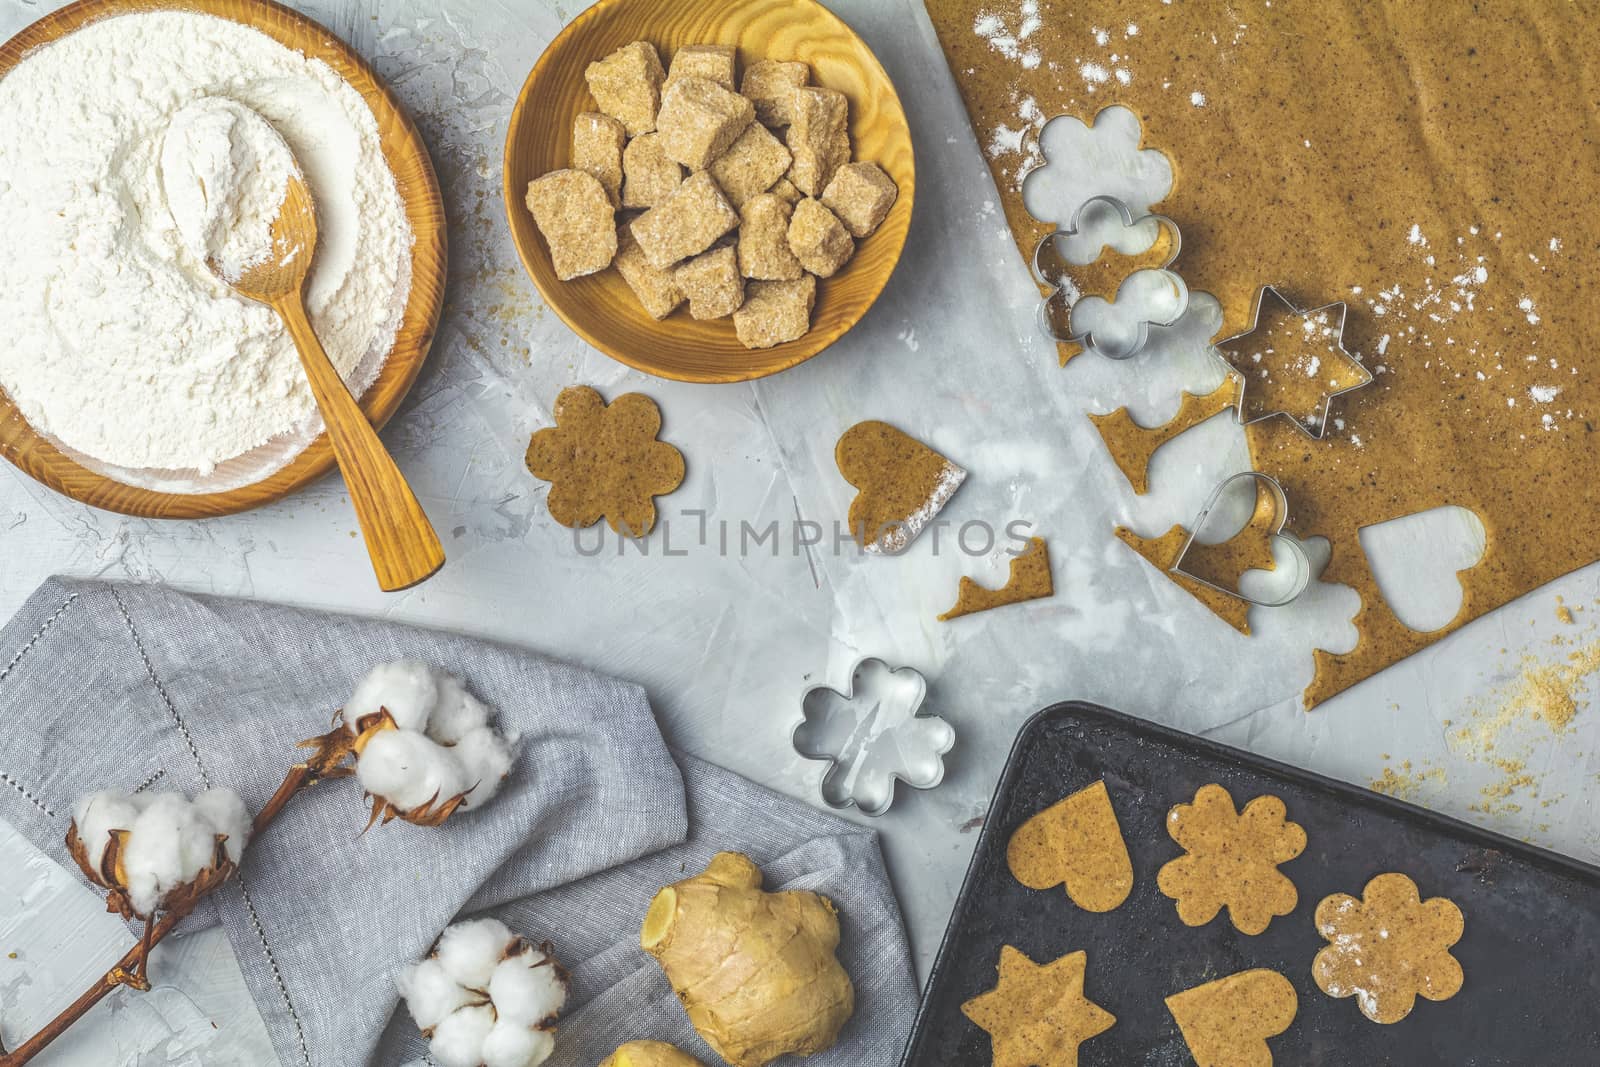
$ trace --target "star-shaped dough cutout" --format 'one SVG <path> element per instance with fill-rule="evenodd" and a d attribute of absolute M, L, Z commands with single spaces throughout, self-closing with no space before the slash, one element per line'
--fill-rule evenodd
<path fill-rule="evenodd" d="M 1303 433 L 1314 439 L 1323 438 L 1333 399 L 1373 382 L 1373 374 L 1343 347 L 1342 335 L 1348 307 L 1341 301 L 1308 310 L 1298 308 L 1272 286 L 1263 286 L 1257 293 L 1251 329 L 1218 342 L 1214 349 L 1242 381 L 1237 410 L 1239 423 L 1249 424 L 1277 415 L 1286 418 Z"/>
<path fill-rule="evenodd" d="M 1037 964 L 1021 951 L 1008 945 L 1001 948 L 997 987 L 961 1005 L 963 1013 L 991 1036 L 993 1067 L 1077 1067 L 1079 1045 L 1112 1027 L 1117 1019 L 1083 995 L 1087 953 L 1076 951 L 1047 964 Z"/>

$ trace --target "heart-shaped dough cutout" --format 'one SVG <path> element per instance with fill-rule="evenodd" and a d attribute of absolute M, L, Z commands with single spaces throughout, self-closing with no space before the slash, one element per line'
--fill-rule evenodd
<path fill-rule="evenodd" d="M 1199 1067 L 1272 1067 L 1273 1057 L 1266 1040 L 1287 1031 L 1297 1013 L 1297 996 L 1292 984 L 1282 975 L 1269 969 L 1256 969 L 1235 974 L 1167 997 L 1165 1001 Z"/>
<path fill-rule="evenodd" d="M 1038 891 L 1064 884 L 1068 897 L 1084 910 L 1100 914 L 1115 909 L 1129 897 L 1134 881 L 1131 860 L 1103 779 L 1096 782 L 1033 816 L 1014 833 L 1007 847 L 1008 866 L 1019 882 Z"/>
<path fill-rule="evenodd" d="M 1255 471 L 1244 471 L 1221 481 L 1197 516 L 1185 542 L 1170 568 L 1175 574 L 1254 605 L 1266 607 L 1284 606 L 1294 600 L 1308 587 L 1312 566 L 1299 543 L 1281 533 L 1288 516 L 1287 497 L 1277 480 Z M 1274 595 L 1255 597 L 1240 591 L 1240 580 L 1246 570 L 1274 571 L 1278 569 L 1273 549 L 1275 543 L 1285 548 L 1292 567 L 1275 586 Z M 1210 541 L 1208 534 L 1237 522 L 1237 515 L 1229 515 L 1229 492 L 1249 481 L 1255 492 L 1246 523 L 1229 538 Z"/>
<path fill-rule="evenodd" d="M 852 535 L 868 552 L 895 553 L 907 547 L 948 501 L 966 478 L 966 471 L 921 442 L 886 423 L 874 420 L 857 424 L 845 432 L 836 444 L 836 463 L 845 480 L 859 491 L 849 507 L 848 520 Z"/>

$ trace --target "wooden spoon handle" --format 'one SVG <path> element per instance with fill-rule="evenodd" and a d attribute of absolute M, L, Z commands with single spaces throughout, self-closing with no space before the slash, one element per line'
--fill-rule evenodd
<path fill-rule="evenodd" d="M 317 339 L 298 292 L 279 302 L 276 306 L 296 344 L 344 478 L 381 588 L 386 591 L 405 589 L 432 576 L 446 560 L 439 540 L 417 499 Z"/>

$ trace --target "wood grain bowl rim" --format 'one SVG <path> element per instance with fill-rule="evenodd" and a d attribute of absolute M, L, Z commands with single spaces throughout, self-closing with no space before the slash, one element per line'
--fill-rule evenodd
<path fill-rule="evenodd" d="M 393 344 L 379 373 L 359 400 L 370 420 L 381 429 L 396 412 L 422 369 L 442 316 L 447 269 L 447 236 L 442 194 L 426 144 L 407 112 L 370 64 L 347 43 L 318 22 L 273 0 L 78 0 L 40 18 L 0 45 L 0 79 L 8 75 L 28 54 L 94 22 L 127 14 L 182 10 L 215 16 L 253 28 L 300 55 L 325 62 L 360 94 L 377 120 L 382 152 L 396 182 L 413 235 L 410 288 Z M 88 469 L 58 449 L 28 423 L 13 400 L 0 387 L 0 456 L 40 483 L 72 499 L 100 509 L 143 518 L 194 519 L 233 514 L 271 503 L 293 494 L 332 470 L 336 458 L 325 430 L 283 466 L 258 481 L 226 491 L 191 494 L 165 492 L 129 485 Z"/>
<path fill-rule="evenodd" d="M 629 3 L 648 3 L 649 0 L 598 0 L 578 15 L 553 38 L 534 65 L 516 98 L 508 125 L 503 154 L 503 200 L 514 246 L 524 267 L 544 301 L 567 326 L 598 351 L 634 369 L 664 379 L 706 384 L 728 384 L 760 379 L 787 370 L 820 354 L 855 326 L 875 304 L 897 267 L 909 235 L 915 195 L 915 147 L 904 107 L 894 83 L 872 49 L 850 25 L 818 0 L 790 0 L 791 8 L 812 10 L 858 47 L 868 66 L 867 73 L 880 81 L 906 146 L 906 172 L 898 182 L 900 191 L 888 217 L 870 239 L 891 241 L 883 268 L 869 282 L 853 310 L 825 328 L 815 327 L 795 342 L 737 353 L 746 361 L 738 366 L 698 373 L 664 366 L 649 354 L 625 350 L 597 335 L 562 287 L 568 283 L 543 281 L 534 260 L 547 265 L 550 256 L 539 236 L 527 236 L 531 227 L 519 225 L 519 215 L 525 214 L 525 182 L 513 174 L 526 147 L 528 119 L 544 69 L 596 21 Z M 738 0 L 705 0 L 707 6 L 732 7 Z M 827 279 L 818 300 L 826 299 Z"/>

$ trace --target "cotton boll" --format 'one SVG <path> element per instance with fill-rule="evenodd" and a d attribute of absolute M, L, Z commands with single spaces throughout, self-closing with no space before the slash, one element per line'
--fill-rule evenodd
<path fill-rule="evenodd" d="M 548 1032 L 531 1028 L 502 1018 L 493 1028 L 483 1044 L 483 1067 L 534 1067 L 545 1062 L 554 1051 L 555 1044 L 553 1036 Z"/>
<path fill-rule="evenodd" d="M 499 1017 L 526 1026 L 536 1026 L 552 1018 L 562 1010 L 567 998 L 567 983 L 554 963 L 538 949 L 528 950 L 503 961 L 495 967 L 488 986 L 488 991 Z"/>
<path fill-rule="evenodd" d="M 122 856 L 130 902 L 140 914 L 148 916 L 158 907 L 166 893 L 191 880 L 209 865 L 215 854 L 214 831 L 182 795 L 162 794 L 153 798 L 135 821 L 128 836 Z"/>
<path fill-rule="evenodd" d="M 463 1007 L 447 1016 L 435 1026 L 429 1049 L 438 1067 L 481 1067 L 485 1042 L 495 1024 L 494 1012 L 488 1005 Z"/>
<path fill-rule="evenodd" d="M 438 688 L 433 669 L 426 664 L 416 660 L 402 660 L 378 665 L 359 682 L 343 712 L 344 722 L 352 727 L 361 719 L 386 709 L 401 729 L 419 731 L 424 729 L 438 700 Z"/>
<path fill-rule="evenodd" d="M 81 797 L 75 808 L 74 817 L 78 837 L 88 854 L 91 866 L 98 870 L 112 830 L 131 830 L 142 807 L 134 798 L 112 791 L 100 791 Z"/>
<path fill-rule="evenodd" d="M 240 797 L 231 790 L 219 788 L 206 790 L 195 797 L 192 803 L 195 810 L 212 828 L 216 834 L 226 835 L 225 849 L 230 860 L 235 864 L 239 863 L 250 832 L 251 820 Z"/>
<path fill-rule="evenodd" d="M 458 1009 L 481 999 L 479 995 L 466 989 L 447 974 L 441 964 L 435 959 L 430 958 L 404 969 L 397 978 L 397 987 L 419 1029 L 427 1030 L 435 1027 L 446 1017 Z"/>
<path fill-rule="evenodd" d="M 441 673 L 437 677 L 438 701 L 428 721 L 427 734 L 441 744 L 455 744 L 468 732 L 486 724 L 489 716 L 487 707 L 468 692 L 462 682 L 453 676 Z"/>
<path fill-rule="evenodd" d="M 504 923 L 490 917 L 453 924 L 441 936 L 436 951 L 437 958 L 446 973 L 461 985 L 480 990 L 487 989 L 491 976 L 515 938 Z"/>
<path fill-rule="evenodd" d="M 437 745 L 423 734 L 400 730 L 385 730 L 371 737 L 357 763 L 357 777 L 366 792 L 384 799 L 404 813 L 436 801 L 441 803 L 461 793 L 472 785 L 474 779 L 468 778 L 453 750 Z"/>
<path fill-rule="evenodd" d="M 493 797 L 510 768 L 515 738 L 506 738 L 487 726 L 468 731 L 451 750 L 462 765 L 467 785 L 472 788 L 463 804 L 464 808 L 479 808 Z"/>

